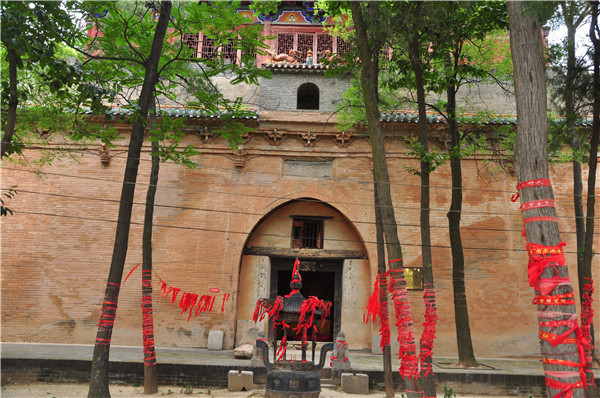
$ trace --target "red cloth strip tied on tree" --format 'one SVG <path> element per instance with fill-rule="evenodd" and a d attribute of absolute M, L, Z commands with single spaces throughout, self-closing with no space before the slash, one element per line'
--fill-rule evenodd
<path fill-rule="evenodd" d="M 573 389 L 578 388 L 585 388 L 583 381 L 579 381 L 575 383 L 563 382 L 545 377 L 546 385 L 550 388 L 559 390 L 561 391 L 552 398 L 572 398 L 573 394 Z M 579 375 L 575 372 L 560 372 L 562 378 L 576 377 Z M 557 374 L 552 377 L 559 377 Z M 558 371 L 553 373 L 559 373 Z"/>
<path fill-rule="evenodd" d="M 389 287 L 392 299 L 394 303 L 396 317 L 397 321 L 396 325 L 398 329 L 399 355 L 401 362 L 399 372 L 402 378 L 415 379 L 419 377 L 416 349 L 413 327 L 413 322 L 404 275 L 403 268 L 389 270 L 390 283 Z M 391 260 L 390 262 L 401 261 L 402 260 Z"/>
<path fill-rule="evenodd" d="M 375 322 L 379 316 L 380 299 L 379 296 L 379 286 L 381 278 L 385 278 L 385 274 L 377 274 L 376 280 L 374 284 L 374 289 L 368 300 L 367 304 L 363 313 L 363 323 L 369 323 L 370 318 L 372 323 L 376 323 Z"/>
<path fill-rule="evenodd" d="M 389 311 L 387 306 L 387 299 L 386 301 L 386 305 L 380 306 L 379 305 L 380 328 L 380 334 L 381 338 L 380 342 L 380 346 L 382 349 L 387 346 L 390 346 L 391 340 L 391 336 L 389 318 Z M 380 276 L 379 281 L 379 301 L 382 302 L 384 298 L 387 293 L 387 275 L 385 274 Z"/>
<path fill-rule="evenodd" d="M 152 299 L 151 294 L 143 295 L 141 302 L 142 314 L 143 349 L 144 355 L 144 365 L 148 367 L 156 365 L 156 359 L 154 335 L 153 324 Z M 142 286 L 146 288 L 151 288 L 151 270 L 146 270 L 142 272 Z"/>
<path fill-rule="evenodd" d="M 546 379 L 546 385 L 550 388 L 561 391 L 552 398 L 572 398 L 574 388 L 586 388 L 587 383 L 584 368 L 586 367 L 585 342 L 582 331 L 578 324 L 576 314 L 547 310 L 538 311 L 538 317 L 551 319 L 566 316 L 569 318 L 546 321 L 539 321 L 540 328 L 551 328 L 551 331 L 539 330 L 539 339 L 549 342 L 553 347 L 562 344 L 576 344 L 581 363 L 553 358 L 543 358 L 543 365 L 558 365 L 578 368 L 577 372 L 554 371 L 545 369 Z M 528 242 L 526 247 L 529 255 L 528 272 L 529 285 L 541 294 L 533 298 L 532 304 L 547 306 L 575 305 L 574 293 L 572 291 L 567 293 L 554 295 L 549 294 L 557 287 L 563 285 L 571 285 L 569 278 L 560 278 L 558 267 L 566 266 L 563 248 L 566 242 L 562 242 L 555 246 L 546 246 Z M 555 207 L 554 199 L 540 199 L 522 203 L 520 209 L 523 213 L 528 210 L 540 208 Z M 525 182 L 517 184 L 517 191 L 528 187 L 543 186 L 552 187 L 549 179 L 544 178 Z M 536 217 L 524 217 L 524 224 L 536 221 L 553 222 L 558 222 L 557 218 L 552 216 L 540 216 Z M 540 278 L 546 268 L 554 268 L 554 276 L 550 278 Z M 569 327 L 568 330 L 559 334 L 553 333 L 556 327 Z M 577 383 L 558 381 L 557 379 L 581 378 Z M 512 199 L 514 203 L 519 197 L 518 192 Z M 526 230 L 524 226 L 522 235 L 526 237 Z M 576 337 L 568 337 L 574 333 Z"/>
<path fill-rule="evenodd" d="M 438 318 L 436 306 L 435 291 L 433 288 L 433 284 L 426 284 L 423 295 L 425 307 L 423 330 L 420 341 L 420 361 L 421 369 L 425 369 L 424 377 L 426 377 L 433 374 L 432 367 L 432 363 L 428 363 L 427 359 L 433 357 L 433 351 L 434 341 L 436 337 L 437 324 Z"/>
<path fill-rule="evenodd" d="M 563 252 L 563 247 L 567 244 L 563 241 L 556 246 L 545 246 L 528 242 L 526 246 L 529 255 L 528 270 L 528 281 L 530 286 L 535 288 L 535 290 L 541 291 L 542 295 L 546 295 L 552 291 L 558 284 L 570 282 L 568 278 L 558 278 L 558 272 L 557 267 L 565 266 L 566 263 Z M 545 278 L 540 280 L 540 277 L 546 268 L 553 268 L 556 275 L 552 278 Z"/>
<path fill-rule="evenodd" d="M 120 284 L 111 282 L 107 282 L 107 287 L 105 296 L 97 329 L 109 332 L 108 339 L 96 337 L 96 343 L 100 345 L 110 345 L 111 340 L 110 335 L 112 332 L 118 304 L 118 293 L 120 288 Z"/>
<path fill-rule="evenodd" d="M 583 299 L 581 305 L 581 319 L 580 338 L 582 354 L 584 357 L 587 370 L 585 380 L 588 385 L 594 385 L 594 374 L 591 368 L 594 346 L 592 342 L 591 329 L 591 325 L 593 321 L 594 311 L 592 307 L 593 299 L 593 280 L 589 278 L 584 278 L 583 291 Z"/>
<path fill-rule="evenodd" d="M 375 323 L 379 316 L 380 322 L 380 328 L 379 333 L 381 337 L 380 342 L 380 347 L 383 348 L 390 345 L 391 336 L 389 322 L 389 315 L 386 307 L 381 306 L 382 296 L 386 293 L 388 288 L 387 279 L 388 272 L 382 274 L 378 273 L 374 286 L 373 292 L 369 298 L 363 314 L 363 321 L 368 324 L 370 318 L 372 323 Z"/>

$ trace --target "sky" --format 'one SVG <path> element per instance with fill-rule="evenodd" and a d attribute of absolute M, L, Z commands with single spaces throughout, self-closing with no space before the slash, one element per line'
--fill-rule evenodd
<path fill-rule="evenodd" d="M 581 56 L 585 54 L 585 44 L 591 44 L 589 37 L 589 25 L 590 21 L 589 20 L 584 24 L 577 30 L 576 39 L 576 49 L 577 55 Z M 548 40 L 549 44 L 560 44 L 567 34 L 567 28 L 563 25 L 564 26 L 554 27 L 549 31 Z"/>

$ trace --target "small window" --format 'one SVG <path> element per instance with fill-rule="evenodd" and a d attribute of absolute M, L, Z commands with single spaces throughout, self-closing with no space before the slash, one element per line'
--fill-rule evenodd
<path fill-rule="evenodd" d="M 319 90 L 318 86 L 312 83 L 304 83 L 298 88 L 297 97 L 297 109 L 302 109 L 319 110 Z"/>
<path fill-rule="evenodd" d="M 292 248 L 306 248 L 323 249 L 323 220 L 317 219 L 301 218 L 293 218 L 292 237 Z"/>
<path fill-rule="evenodd" d="M 202 45 L 201 56 L 203 58 L 211 60 L 215 60 L 216 56 L 216 53 L 215 40 L 210 38 L 206 36 L 204 36 L 202 41 Z"/>

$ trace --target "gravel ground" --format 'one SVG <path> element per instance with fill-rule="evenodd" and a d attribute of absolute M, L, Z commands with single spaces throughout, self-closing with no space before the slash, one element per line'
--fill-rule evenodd
<path fill-rule="evenodd" d="M 159 386 L 159 394 L 147 396 L 143 394 L 143 387 L 112 385 L 110 389 L 112 398 L 159 397 L 165 396 L 176 398 L 205 397 L 224 398 L 228 397 L 247 398 L 252 397 L 257 398 L 264 397 L 264 389 L 256 389 L 251 391 L 233 392 L 221 389 L 194 388 L 186 393 L 185 389 L 179 386 Z M 3 385 L 0 394 L 2 398 L 11 398 L 15 397 L 24 398 L 72 398 L 87 397 L 88 384 L 33 383 L 29 384 L 9 384 Z M 374 391 L 367 395 L 347 394 L 337 390 L 323 388 L 319 398 L 351 397 L 355 398 L 366 397 L 372 398 L 379 397 L 385 397 L 385 393 L 380 391 Z M 457 398 L 478 398 L 491 397 L 486 395 L 456 395 Z M 495 398 L 510 398 L 507 396 L 495 396 Z M 438 398 L 443 398 L 444 394 L 438 393 Z M 396 393 L 396 397 L 400 398 L 402 393 Z"/>

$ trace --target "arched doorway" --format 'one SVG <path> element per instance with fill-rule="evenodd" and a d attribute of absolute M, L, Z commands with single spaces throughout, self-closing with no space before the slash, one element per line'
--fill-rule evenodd
<path fill-rule="evenodd" d="M 302 279 L 302 287 L 301 292 L 305 298 L 312 296 L 332 302 L 330 314 L 323 320 L 317 324 L 316 341 L 334 341 L 336 335 L 340 332 L 341 322 L 343 260 L 339 259 L 317 258 L 311 258 L 299 257 L 300 263 L 300 272 Z M 291 264 L 295 261 L 284 257 L 271 257 L 271 266 L 270 298 L 287 295 L 290 291 L 290 283 L 292 275 Z M 290 331 L 287 336 L 288 341 L 300 341 L 301 337 Z M 293 329 L 296 325 L 290 325 Z M 277 337 L 281 339 L 281 333 Z"/>
<path fill-rule="evenodd" d="M 266 215 L 256 224 L 244 246 L 240 268 L 238 292 L 236 328 L 236 345 L 253 342 L 261 331 L 270 332 L 266 322 L 255 324 L 252 319 L 257 299 L 289 294 L 292 267 L 296 257 L 300 260 L 303 283 L 302 294 L 306 297 L 313 295 L 333 302 L 331 314 L 317 334 L 320 341 L 332 341 L 339 331 L 344 331 L 349 342 L 353 349 L 369 348 L 371 336 L 370 327 L 362 322 L 362 313 L 370 291 L 370 269 L 364 245 L 352 222 L 333 206 L 313 198 L 301 198 L 283 204 Z"/>

